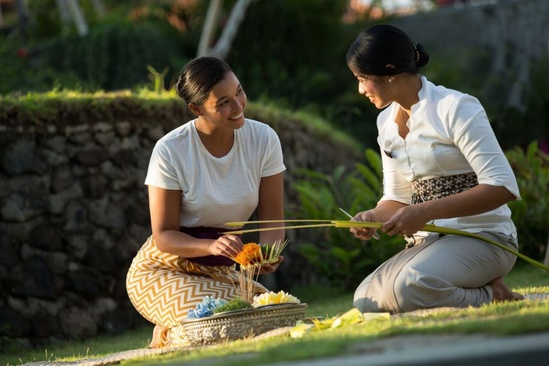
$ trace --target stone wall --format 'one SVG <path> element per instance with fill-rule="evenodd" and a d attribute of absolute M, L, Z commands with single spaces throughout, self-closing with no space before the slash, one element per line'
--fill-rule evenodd
<path fill-rule="evenodd" d="M 137 112 L 112 120 L 93 117 L 93 108 L 80 115 L 92 117 L 67 117 L 69 107 L 59 106 L 54 118 L 47 121 L 26 120 L 24 116 L 0 118 L 0 343 L 16 339 L 32 345 L 39 345 L 65 339 L 83 339 L 102 333 L 118 333 L 144 321 L 129 302 L 125 288 L 125 275 L 133 257 L 150 233 L 148 203 L 144 181 L 149 157 L 155 142 L 167 132 L 190 117 L 183 113 L 176 119 L 142 119 Z M 304 167 L 330 172 L 336 165 L 358 161 L 357 152 L 325 140 L 305 125 L 286 119 L 272 126 L 281 136 L 288 171 L 286 184 L 289 202 L 292 198 L 289 187 L 295 168 Z M 248 117 L 256 118 L 251 107 Z"/>

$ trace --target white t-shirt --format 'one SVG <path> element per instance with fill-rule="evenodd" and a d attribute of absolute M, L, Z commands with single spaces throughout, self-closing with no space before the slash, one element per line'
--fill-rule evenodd
<path fill-rule="evenodd" d="M 228 228 L 223 223 L 233 221 L 247 221 L 258 205 L 260 178 L 277 174 L 285 170 L 280 141 L 275 131 L 269 125 L 246 118 L 244 125 L 235 131 L 234 145 L 226 156 L 218 158 L 209 153 L 202 143 L 195 126 L 195 120 L 190 121 L 168 133 L 157 142 L 153 150 L 144 184 L 171 190 L 182 190 L 181 201 L 180 226 L 189 227 L 211 227 Z"/>
<path fill-rule="evenodd" d="M 410 182 L 416 179 L 426 179 L 475 172 L 480 184 L 504 186 L 520 200 L 520 195 L 515 176 L 493 132 L 483 107 L 475 97 L 436 85 L 421 77 L 422 87 L 419 93 L 419 102 L 412 106 L 412 112 L 407 124 L 409 132 L 405 139 L 400 137 L 395 119 L 399 107 L 395 102 L 379 114 L 377 122 L 378 138 L 383 164 L 384 194 L 381 200 L 393 200 L 407 204 L 411 202 L 412 191 Z M 510 217 L 511 213 L 507 204 L 485 213 L 466 217 L 434 220 L 432 224 L 471 232 L 490 231 L 502 233 L 516 237 L 516 229 Z"/>

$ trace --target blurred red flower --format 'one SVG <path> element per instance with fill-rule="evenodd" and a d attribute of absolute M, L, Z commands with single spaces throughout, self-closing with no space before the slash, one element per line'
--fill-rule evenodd
<path fill-rule="evenodd" d="M 26 49 L 20 48 L 16 51 L 17 57 L 22 58 L 26 58 L 28 55 L 28 51 Z"/>

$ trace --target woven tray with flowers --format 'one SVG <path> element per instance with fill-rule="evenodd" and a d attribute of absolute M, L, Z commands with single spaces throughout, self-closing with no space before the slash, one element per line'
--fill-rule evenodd
<path fill-rule="evenodd" d="M 298 321 L 304 319 L 307 305 L 302 303 L 297 304 L 275 304 L 249 309 L 237 310 L 219 313 L 204 318 L 188 319 L 182 323 L 189 341 L 194 346 L 207 345 L 227 341 L 249 338 L 278 328 L 290 326 L 295 326 Z"/>
<path fill-rule="evenodd" d="M 257 277 L 260 267 L 266 263 L 273 263 L 277 261 L 288 241 L 265 245 L 260 245 L 253 243 L 245 244 L 242 252 L 234 259 L 240 266 L 238 283 L 234 284 L 238 294 L 237 298 L 229 301 L 206 296 L 193 310 L 189 311 L 188 318 L 182 324 L 189 342 L 194 346 L 199 346 L 252 337 L 277 328 L 295 326 L 297 322 L 305 318 L 307 304 L 301 303 L 299 299 L 283 291 L 276 293 L 272 291 L 257 295 L 253 294 L 254 287 L 253 282 Z"/>

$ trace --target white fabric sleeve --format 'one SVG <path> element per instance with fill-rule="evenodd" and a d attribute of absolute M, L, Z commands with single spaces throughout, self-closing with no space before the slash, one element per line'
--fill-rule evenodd
<path fill-rule="evenodd" d="M 278 136 L 274 130 L 270 127 L 266 130 L 268 130 L 267 141 L 267 146 L 264 158 L 263 168 L 261 173 L 261 177 L 266 177 L 275 175 L 285 170 L 285 166 L 283 162 L 283 155 L 280 140 Z"/>
<path fill-rule="evenodd" d="M 448 116 L 449 126 L 449 133 L 457 147 L 459 148 L 477 175 L 479 184 L 484 184 L 496 186 L 502 186 L 506 188 L 518 199 L 520 199 L 520 195 L 515 175 L 508 161 L 499 144 L 487 117 L 485 110 L 477 99 L 469 95 L 463 94 L 450 108 Z"/>
<path fill-rule="evenodd" d="M 145 185 L 149 185 L 169 190 L 184 190 L 180 186 L 176 171 L 173 162 L 173 158 L 169 150 L 161 141 L 155 145 L 149 162 L 147 174 L 145 181 Z"/>

